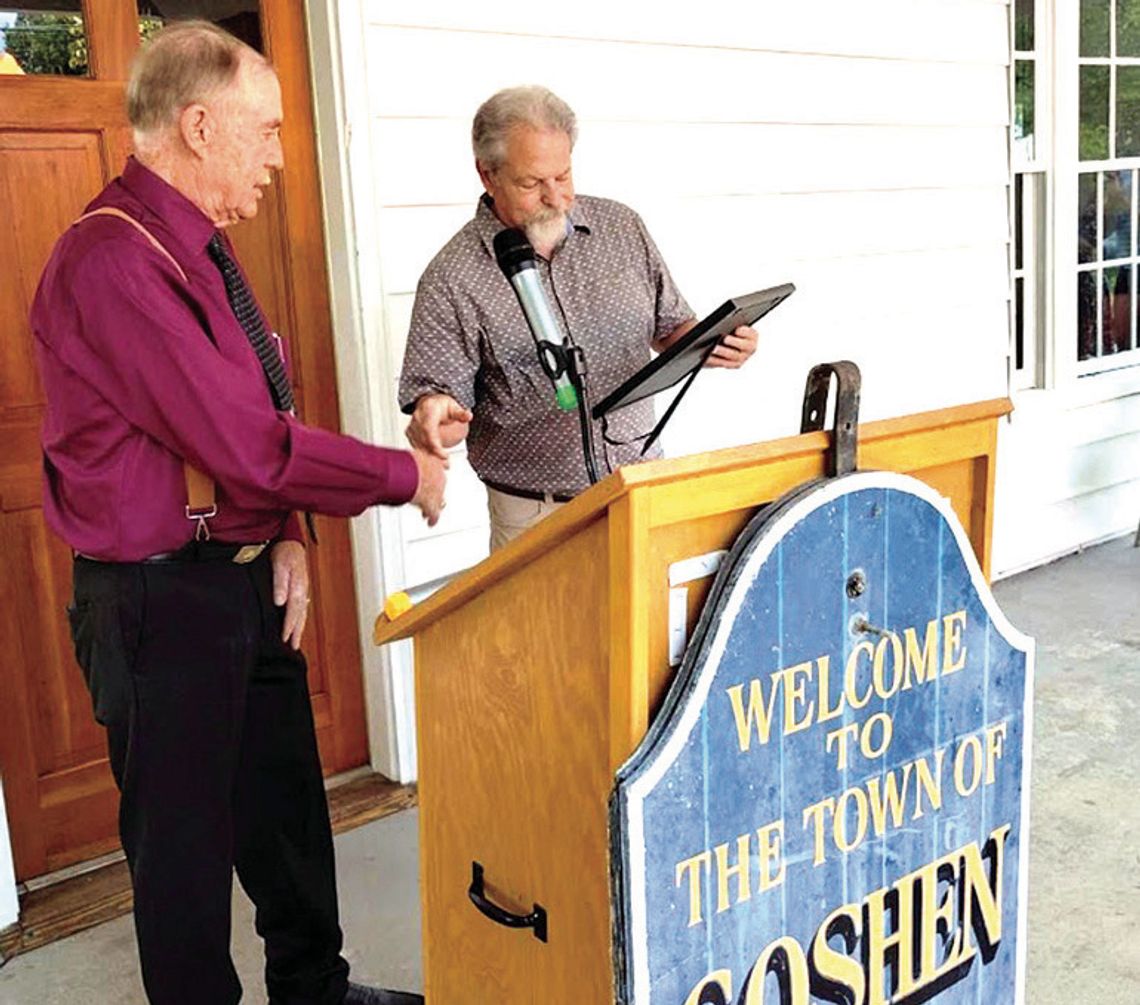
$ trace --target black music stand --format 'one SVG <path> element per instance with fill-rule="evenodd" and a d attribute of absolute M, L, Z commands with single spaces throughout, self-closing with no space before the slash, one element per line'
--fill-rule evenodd
<path fill-rule="evenodd" d="M 750 325 L 769 312 L 794 292 L 794 284 L 788 283 L 728 300 L 640 370 L 607 395 L 592 410 L 593 418 L 600 419 L 616 409 L 632 404 L 675 385 L 682 380 L 686 382 L 649 435 L 641 451 L 643 456 L 656 440 L 713 350 L 722 339 L 741 325 Z"/>

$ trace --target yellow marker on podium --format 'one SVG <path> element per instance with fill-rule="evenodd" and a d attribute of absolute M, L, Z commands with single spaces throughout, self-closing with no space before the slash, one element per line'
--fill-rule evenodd
<path fill-rule="evenodd" d="M 413 603 L 409 596 L 406 592 L 400 591 L 388 596 L 385 601 L 383 609 L 383 614 L 389 621 L 393 621 L 412 608 Z"/>

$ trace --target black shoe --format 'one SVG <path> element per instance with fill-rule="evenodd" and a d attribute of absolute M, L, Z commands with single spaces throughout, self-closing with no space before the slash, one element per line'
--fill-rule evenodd
<path fill-rule="evenodd" d="M 419 994 L 373 988 L 349 982 L 347 991 L 344 1000 L 344 1005 L 424 1005 L 424 997 Z"/>

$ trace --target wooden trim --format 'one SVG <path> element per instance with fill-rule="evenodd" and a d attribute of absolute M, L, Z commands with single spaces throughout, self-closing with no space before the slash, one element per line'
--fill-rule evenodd
<path fill-rule="evenodd" d="M 50 123 L 50 131 L 97 131 L 110 125 L 128 125 L 121 82 L 72 78 L 22 77 L 13 75 L 0 77 L 0 128 L 16 130 L 22 129 L 44 131 L 46 123 Z M 81 104 L 74 102 L 75 87 L 82 87 L 87 91 Z"/>
<path fill-rule="evenodd" d="M 990 583 L 992 576 L 992 546 L 994 515 L 994 505 L 996 486 L 996 463 L 998 440 L 998 431 L 995 423 L 989 430 L 989 443 L 986 457 L 979 458 L 980 475 L 985 481 L 985 488 L 984 492 L 985 506 L 983 517 L 983 545 L 978 558 L 986 581 Z"/>
<path fill-rule="evenodd" d="M 776 439 L 762 443 L 663 461 L 656 461 L 621 469 L 626 485 L 631 486 L 649 481 L 660 483 L 680 480 L 712 470 L 729 471 L 751 466 L 757 461 L 772 457 L 802 456 L 830 446 L 830 433 L 820 432 Z M 1007 397 L 923 412 L 900 417 L 861 423 L 859 429 L 859 465 L 872 468 L 873 464 L 865 449 L 879 440 L 899 438 L 908 434 L 935 430 L 1003 416 L 1014 409 Z"/>
<path fill-rule="evenodd" d="M 703 477 L 725 475 L 725 491 L 731 491 L 742 506 L 760 502 L 746 486 L 729 488 L 734 473 L 766 460 L 779 458 L 790 466 L 798 480 L 789 481 L 789 487 L 822 472 L 822 456 L 830 444 L 830 433 L 816 432 L 756 444 L 622 467 L 472 569 L 467 575 L 453 581 L 392 623 L 382 616 L 374 623 L 373 642 L 378 645 L 413 635 L 429 622 L 454 610 L 471 598 L 568 538 L 593 521 L 617 499 L 639 486 L 665 486 L 699 475 Z M 896 441 L 903 436 L 914 436 L 908 447 L 918 469 L 948 459 L 942 452 L 928 453 L 939 440 L 938 429 L 975 423 L 980 436 L 985 424 L 1013 410 L 1008 398 L 1003 398 L 872 422 L 860 426 L 860 463 L 869 468 L 875 467 L 876 441 Z M 691 519 L 710 505 L 684 495 L 672 507 L 655 499 L 650 508 L 650 528 L 679 520 Z"/>
<path fill-rule="evenodd" d="M 89 68 L 91 76 L 97 79 L 122 82 L 128 78 L 131 63 L 139 45 L 137 3 L 133 0 L 84 0 L 83 8 L 89 55 Z"/>
<path fill-rule="evenodd" d="M 649 704 L 647 668 L 649 664 L 649 632 L 645 630 L 650 604 L 650 586 L 648 572 L 649 550 L 644 546 L 649 534 L 649 497 L 642 491 L 625 495 L 610 506 L 608 526 L 609 542 L 610 649 L 609 668 L 610 715 L 610 769 L 613 774 L 624 763 L 648 729 Z"/>
<path fill-rule="evenodd" d="M 288 2 L 262 3 L 262 27 L 267 57 L 274 63 L 282 89 L 283 106 L 289 111 L 281 136 L 286 166 L 278 178 L 286 270 L 291 281 L 287 283 L 288 315 L 282 326 L 290 344 L 295 383 L 305 423 L 341 432 L 323 218 L 316 143 L 305 5 Z M 338 603 L 320 606 L 322 658 L 326 667 L 363 667 L 354 578 L 346 572 L 354 565 L 350 537 L 345 526 L 317 516 L 319 545 L 309 551 L 314 592 L 321 593 L 322 583 L 338 583 Z M 337 675 L 337 686 L 330 691 L 335 749 L 322 752 L 327 768 L 340 771 L 366 761 L 368 745 L 363 673 Z M 303 327 L 305 338 L 296 337 Z"/>

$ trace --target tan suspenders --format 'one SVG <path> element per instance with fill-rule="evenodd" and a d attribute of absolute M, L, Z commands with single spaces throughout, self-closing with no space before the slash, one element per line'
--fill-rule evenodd
<path fill-rule="evenodd" d="M 208 540 L 211 533 L 206 522 L 217 514 L 215 483 L 210 477 L 184 462 L 184 474 L 187 492 L 186 518 L 197 522 L 195 539 Z M 74 220 L 74 225 L 95 216 L 112 216 L 123 220 L 131 225 L 148 240 L 151 245 L 170 262 L 183 280 L 188 281 L 184 271 L 171 254 L 146 227 L 130 215 L 115 207 L 100 207 Z"/>

